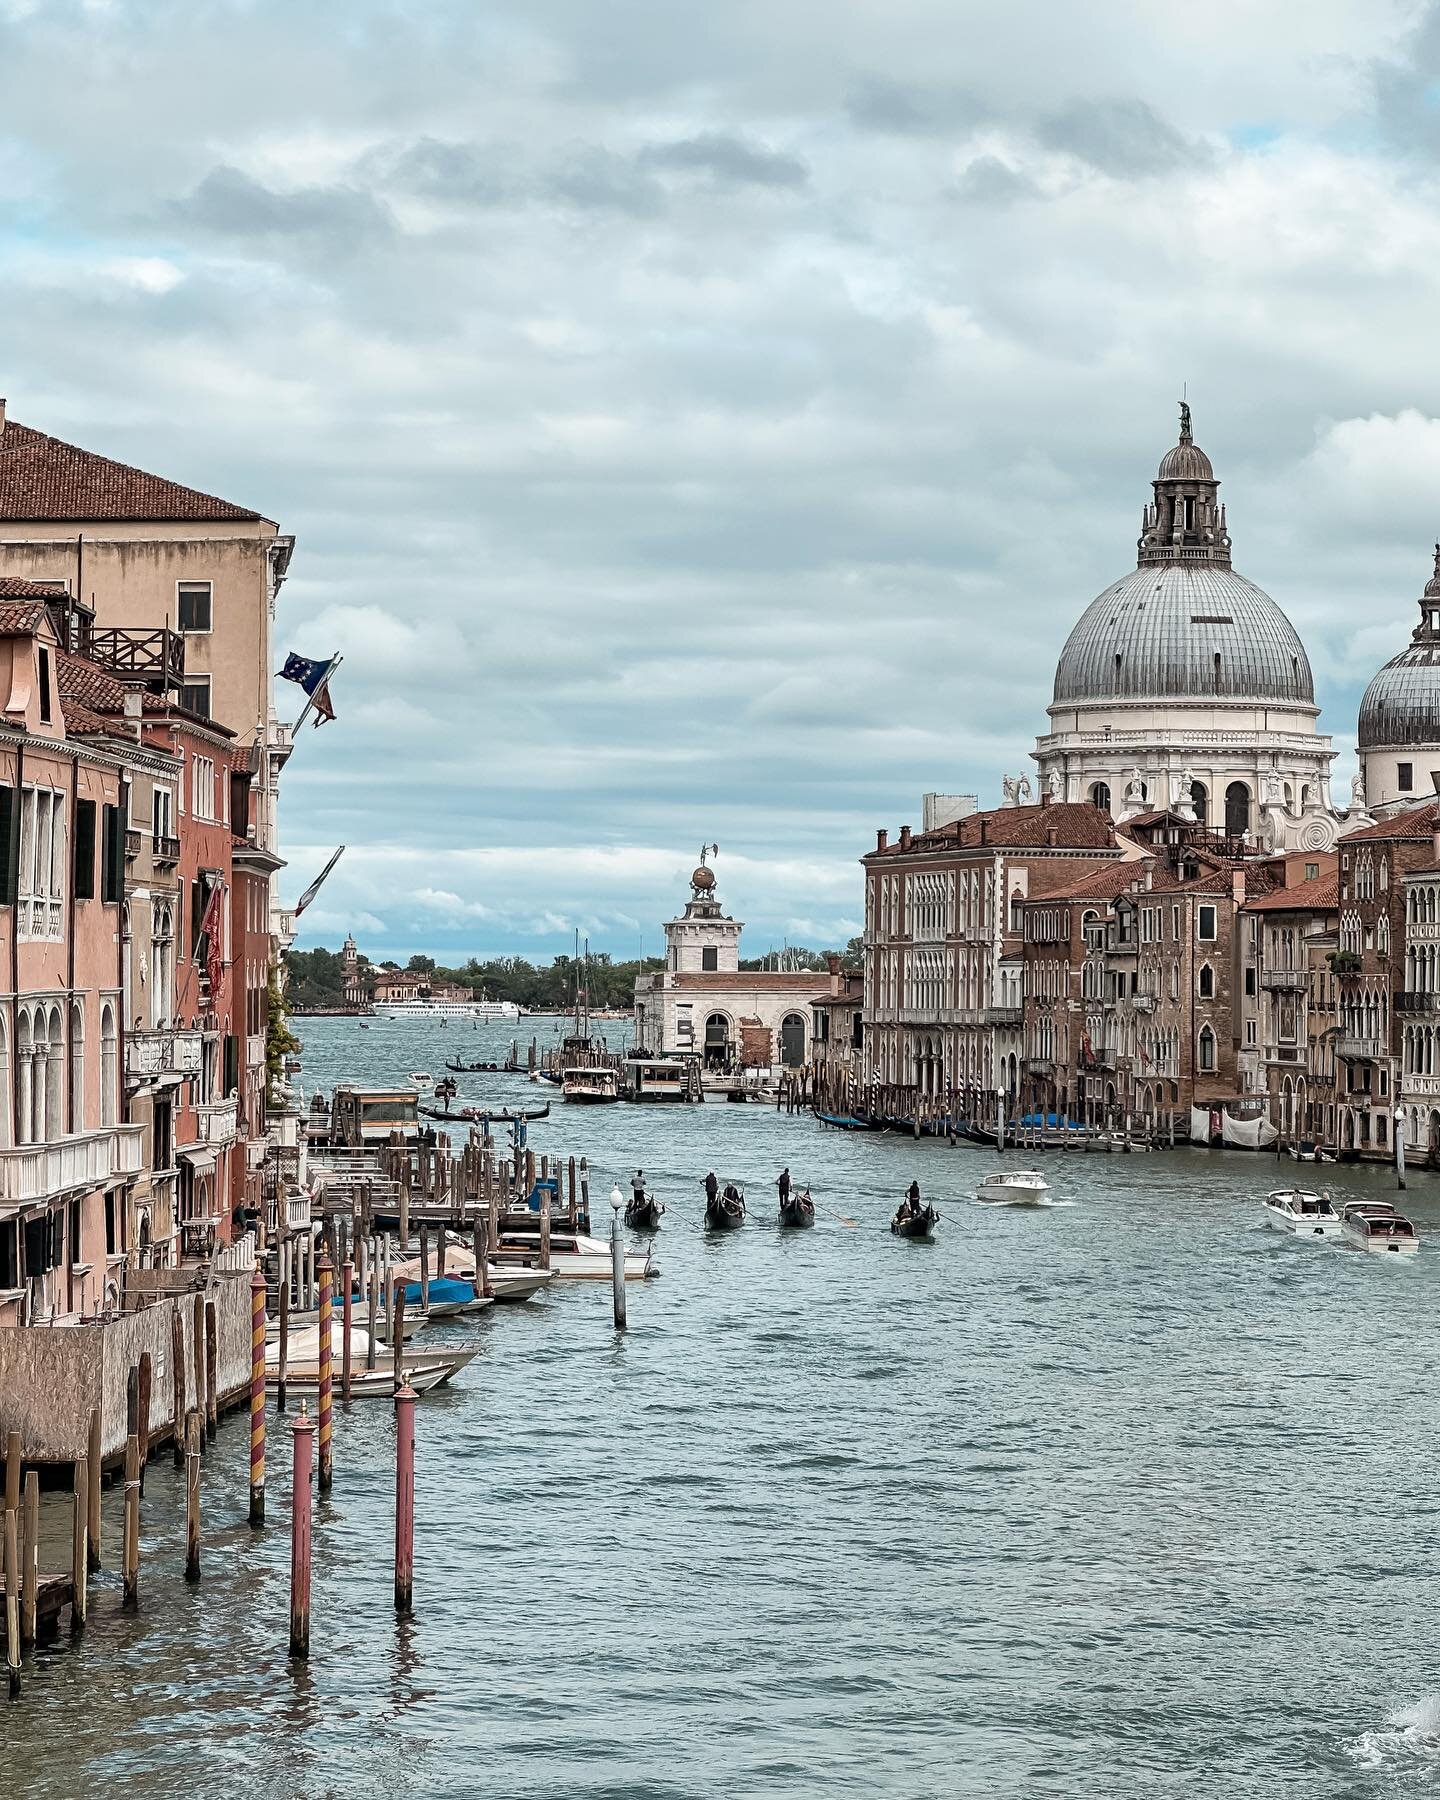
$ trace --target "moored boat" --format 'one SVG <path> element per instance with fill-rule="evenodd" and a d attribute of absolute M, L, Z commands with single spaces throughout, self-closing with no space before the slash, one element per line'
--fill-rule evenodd
<path fill-rule="evenodd" d="M 977 1188 L 977 1199 L 984 1203 L 1017 1206 L 1036 1206 L 1048 1204 L 1050 1184 L 1039 1171 L 1005 1169 L 996 1171 L 982 1179 Z"/>
<path fill-rule="evenodd" d="M 403 1348 L 401 1354 L 402 1376 L 420 1394 L 447 1383 L 478 1354 L 479 1345 L 440 1346 L 427 1344 L 424 1349 Z M 371 1339 L 365 1328 L 352 1326 L 350 1337 L 352 1372 L 351 1384 L 353 1397 L 393 1397 L 395 1390 L 393 1347 L 376 1340 L 376 1367 L 366 1368 Z M 286 1386 L 303 1392 L 319 1388 L 319 1328 L 306 1327 L 292 1335 L 287 1346 Z M 339 1396 L 343 1363 L 342 1329 L 332 1325 L 332 1380 L 334 1395 Z M 266 1386 L 279 1386 L 279 1341 L 266 1344 Z"/>
<path fill-rule="evenodd" d="M 1294 1236 L 1322 1240 L 1340 1239 L 1342 1232 L 1342 1221 L 1328 1195 L 1296 1187 L 1273 1190 L 1265 1197 L 1264 1208 L 1268 1225 Z"/>
<path fill-rule="evenodd" d="M 782 1227 L 795 1229 L 813 1227 L 815 1220 L 815 1207 L 807 1188 L 792 1190 L 779 1204 L 778 1224 Z"/>
<path fill-rule="evenodd" d="M 1420 1245 L 1414 1224 L 1389 1203 L 1374 1201 L 1349 1202 L 1341 1208 L 1341 1225 L 1344 1241 L 1348 1246 L 1366 1252 L 1407 1255 L 1417 1253 Z"/>
<path fill-rule="evenodd" d="M 605 1241 L 561 1228 L 550 1233 L 550 1271 L 555 1280 L 611 1280 L 612 1270 L 610 1245 Z M 518 1266 L 538 1267 L 541 1241 L 538 1230 L 506 1228 L 502 1223 L 501 1241 L 494 1261 L 502 1268 Z M 649 1251 L 637 1252 L 626 1251 L 624 1261 L 626 1281 L 651 1278 L 660 1274 Z"/>

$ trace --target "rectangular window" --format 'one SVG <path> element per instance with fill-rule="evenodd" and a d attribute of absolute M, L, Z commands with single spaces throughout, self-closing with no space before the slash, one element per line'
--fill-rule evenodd
<path fill-rule="evenodd" d="M 41 723 L 50 723 L 52 718 L 50 681 L 51 669 L 51 661 L 48 647 L 41 644 L 38 648 L 39 715 Z"/>
<path fill-rule="evenodd" d="M 1256 992 L 1256 980 L 1255 969 L 1251 966 L 1247 966 L 1245 970 L 1245 993 L 1247 997 L 1253 997 Z"/>
<path fill-rule="evenodd" d="M 718 950 L 715 946 L 702 947 L 702 971 L 718 971 Z"/>
<path fill-rule="evenodd" d="M 1199 905 L 1197 912 L 1197 937 L 1203 941 L 1214 941 L 1216 937 L 1216 918 L 1217 910 L 1215 905 Z"/>
<path fill-rule="evenodd" d="M 1413 764 L 1409 762 L 1402 762 L 1397 765 L 1397 787 L 1400 792 L 1409 792 L 1413 790 Z"/>
<path fill-rule="evenodd" d="M 74 897 L 78 900 L 92 899 L 95 893 L 96 805 L 94 801 L 82 798 L 76 801 L 74 856 Z"/>
<path fill-rule="evenodd" d="M 1246 1042 L 1248 1046 L 1254 1046 L 1256 1042 L 1256 1021 L 1248 1018 L 1245 1022 L 1245 1030 Z"/>
<path fill-rule="evenodd" d="M 250 824 L 250 796 L 251 778 L 248 771 L 231 771 L 229 778 L 229 803 L 232 834 L 242 839 L 248 835 Z"/>
<path fill-rule="evenodd" d="M 182 581 L 177 584 L 179 630 L 186 635 L 210 633 L 212 627 L 212 584 L 208 581 Z"/>
<path fill-rule="evenodd" d="M 206 893 L 203 879 L 196 879 L 191 886 L 191 924 L 190 945 L 192 959 L 198 958 L 202 934 L 202 923 L 205 909 Z"/>
<path fill-rule="evenodd" d="M 1305 880 L 1310 881 L 1318 879 L 1319 871 L 1319 867 L 1318 863 L 1306 863 L 1305 868 Z"/>
<path fill-rule="evenodd" d="M 188 679 L 180 685 L 178 703 L 181 708 L 200 718 L 207 719 L 211 718 L 211 679 L 208 675 Z"/>
<path fill-rule="evenodd" d="M 64 898 L 67 884 L 65 828 L 65 796 L 55 789 L 26 787 L 22 793 L 18 888 L 19 910 L 17 929 L 19 937 L 59 939 L 62 935 Z"/>

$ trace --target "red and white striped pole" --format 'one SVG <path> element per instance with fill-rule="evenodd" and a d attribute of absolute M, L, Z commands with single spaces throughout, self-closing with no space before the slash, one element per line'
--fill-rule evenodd
<path fill-rule="evenodd" d="M 354 1261 L 347 1255 L 342 1272 L 343 1285 L 342 1298 L 342 1399 L 347 1405 L 351 1399 L 352 1369 L 352 1350 L 351 1346 L 354 1273 Z"/>
<path fill-rule="evenodd" d="M 319 1357 L 318 1412 L 319 1489 L 322 1495 L 330 1492 L 333 1476 L 332 1416 L 333 1361 L 332 1356 L 332 1290 L 333 1268 L 327 1247 L 322 1243 L 316 1267 L 319 1280 Z"/>
<path fill-rule="evenodd" d="M 302 1400 L 300 1413 L 293 1423 L 292 1536 L 290 1625 L 290 1655 L 308 1659 L 309 1639 L 311 1573 L 311 1495 L 314 1437 L 314 1425 Z"/>
<path fill-rule="evenodd" d="M 395 1393 L 396 1428 L 396 1491 L 395 1602 L 397 1613 L 408 1614 L 412 1611 L 413 1589 L 414 1476 L 415 1430 L 414 1416 L 417 1393 L 407 1381 Z"/>
<path fill-rule="evenodd" d="M 251 1289 L 252 1350 L 250 1397 L 250 1475 L 249 1524 L 256 1528 L 263 1526 L 265 1514 L 265 1475 L 266 1419 L 265 1414 L 266 1282 L 258 1262 L 252 1274 Z"/>

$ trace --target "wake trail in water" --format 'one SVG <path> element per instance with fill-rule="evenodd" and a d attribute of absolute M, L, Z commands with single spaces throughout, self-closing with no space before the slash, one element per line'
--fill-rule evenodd
<path fill-rule="evenodd" d="M 1382 1726 L 1364 1731 L 1344 1745 L 1345 1752 L 1359 1767 L 1368 1770 L 1386 1770 L 1419 1764 L 1440 1763 L 1440 1694 L 1431 1694 L 1409 1705 L 1398 1707 L 1388 1714 Z"/>

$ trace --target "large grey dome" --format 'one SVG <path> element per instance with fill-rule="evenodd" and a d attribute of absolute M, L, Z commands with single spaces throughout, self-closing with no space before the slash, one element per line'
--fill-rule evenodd
<path fill-rule="evenodd" d="M 1358 725 L 1358 748 L 1363 749 L 1440 744 L 1440 545 L 1435 546 L 1435 571 L 1420 601 L 1421 619 L 1409 644 L 1374 676 L 1362 697 Z"/>
<path fill-rule="evenodd" d="M 1304 647 L 1284 612 L 1263 590 L 1227 566 L 1212 561 L 1144 563 L 1092 601 L 1070 634 L 1056 668 L 1055 703 L 1100 702 L 1117 699 L 1243 699 L 1314 705 L 1313 678 Z"/>

